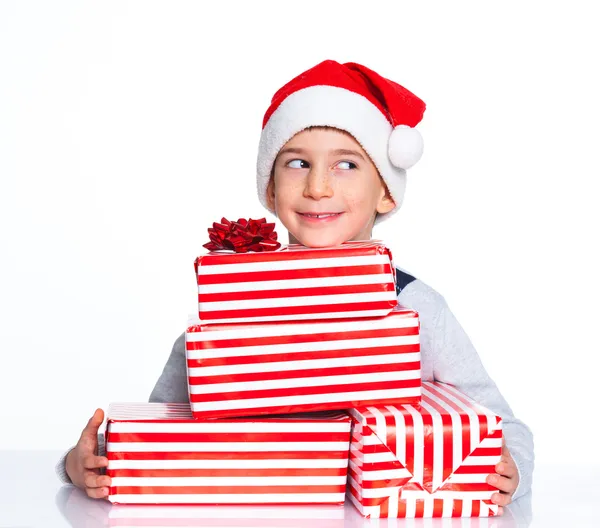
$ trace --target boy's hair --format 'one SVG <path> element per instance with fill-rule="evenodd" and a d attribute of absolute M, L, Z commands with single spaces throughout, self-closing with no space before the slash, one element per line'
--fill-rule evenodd
<path fill-rule="evenodd" d="M 334 130 L 347 135 L 356 141 L 356 139 L 348 132 L 344 130 L 335 127 L 319 125 L 309 126 L 303 130 Z M 382 177 L 379 171 L 373 162 L 368 155 L 370 163 L 372 163 L 376 170 L 379 178 L 383 185 L 387 196 L 391 196 L 387 185 L 385 181 Z M 275 169 L 277 157 L 271 168 L 269 180 L 269 186 L 274 185 L 274 181 Z M 380 214 L 376 212 L 375 219 L 376 221 Z"/>

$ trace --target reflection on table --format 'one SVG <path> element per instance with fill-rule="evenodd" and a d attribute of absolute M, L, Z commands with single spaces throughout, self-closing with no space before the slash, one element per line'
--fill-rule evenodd
<path fill-rule="evenodd" d="M 407 519 L 363 519 L 350 503 L 340 506 L 205 506 L 114 505 L 107 501 L 90 499 L 80 490 L 71 486 L 62 486 L 56 496 L 56 505 L 69 524 L 75 528 L 120 527 L 154 527 L 167 528 L 172 527 L 283 528 L 415 528 L 419 527 L 444 528 L 503 528 L 528 527 L 531 522 L 531 492 L 505 508 L 502 517 L 478 518 Z"/>

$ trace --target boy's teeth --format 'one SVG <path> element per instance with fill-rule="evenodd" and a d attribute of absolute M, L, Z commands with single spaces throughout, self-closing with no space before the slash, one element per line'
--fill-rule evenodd
<path fill-rule="evenodd" d="M 307 216 L 315 218 L 327 217 L 331 216 L 335 216 L 335 214 L 304 214 Z"/>

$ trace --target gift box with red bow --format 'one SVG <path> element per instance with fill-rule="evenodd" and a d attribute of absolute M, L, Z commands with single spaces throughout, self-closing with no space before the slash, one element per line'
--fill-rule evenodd
<path fill-rule="evenodd" d="M 274 224 L 266 223 L 265 219 L 233 222 L 223 219 L 221 223 L 215 223 L 209 231 L 211 242 L 204 245 L 210 252 L 197 258 L 195 264 L 198 288 L 199 319 L 204 323 L 254 322 L 291 320 L 382 316 L 388 314 L 397 304 L 394 269 L 390 250 L 380 241 L 348 242 L 336 247 L 322 248 L 310 248 L 297 244 L 281 247 L 273 230 Z"/>
<path fill-rule="evenodd" d="M 191 325 L 186 332 L 186 350 L 190 400 L 194 416 L 199 419 L 258 414 L 286 413 L 349 408 L 361 405 L 398 401 L 418 404 L 421 384 L 419 330 L 419 321 L 416 312 L 398 306 L 385 317 L 355 319 L 244 324 L 204 325 Z"/>
<path fill-rule="evenodd" d="M 339 504 L 344 503 L 350 435 L 350 418 L 344 413 L 335 412 L 285 416 L 257 417 L 220 420 L 198 421 L 193 418 L 188 404 L 137 403 L 133 404 L 114 404 L 109 407 L 106 435 L 106 450 L 109 461 L 107 473 L 112 480 L 108 498 L 112 503 L 133 504 Z"/>
<path fill-rule="evenodd" d="M 452 386 L 436 382 L 423 382 L 421 406 L 393 405 L 364 407 L 350 410 L 353 420 L 353 429 L 350 458 L 348 496 L 362 514 L 367 517 L 484 517 L 498 515 L 498 506 L 490 501 L 492 494 L 498 490 L 486 482 L 486 477 L 495 472 L 495 465 L 500 461 L 502 448 L 502 429 L 501 418 L 465 396 Z"/>

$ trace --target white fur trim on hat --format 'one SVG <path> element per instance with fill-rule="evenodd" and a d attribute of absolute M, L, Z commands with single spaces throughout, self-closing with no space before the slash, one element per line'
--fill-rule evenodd
<path fill-rule="evenodd" d="M 346 131 L 354 137 L 370 157 L 385 182 L 396 205 L 392 211 L 377 216 L 376 224 L 396 213 L 402 204 L 406 183 L 406 171 L 394 165 L 390 158 L 389 143 L 393 127 L 380 110 L 364 96 L 342 88 L 322 85 L 309 87 L 293 93 L 287 97 L 271 115 L 262 132 L 259 145 L 257 164 L 257 187 L 259 198 L 263 206 L 273 213 L 266 202 L 266 191 L 274 161 L 282 147 L 297 133 L 311 126 L 329 126 Z M 408 154 L 410 149 L 398 149 L 404 160 L 413 160 Z"/>

